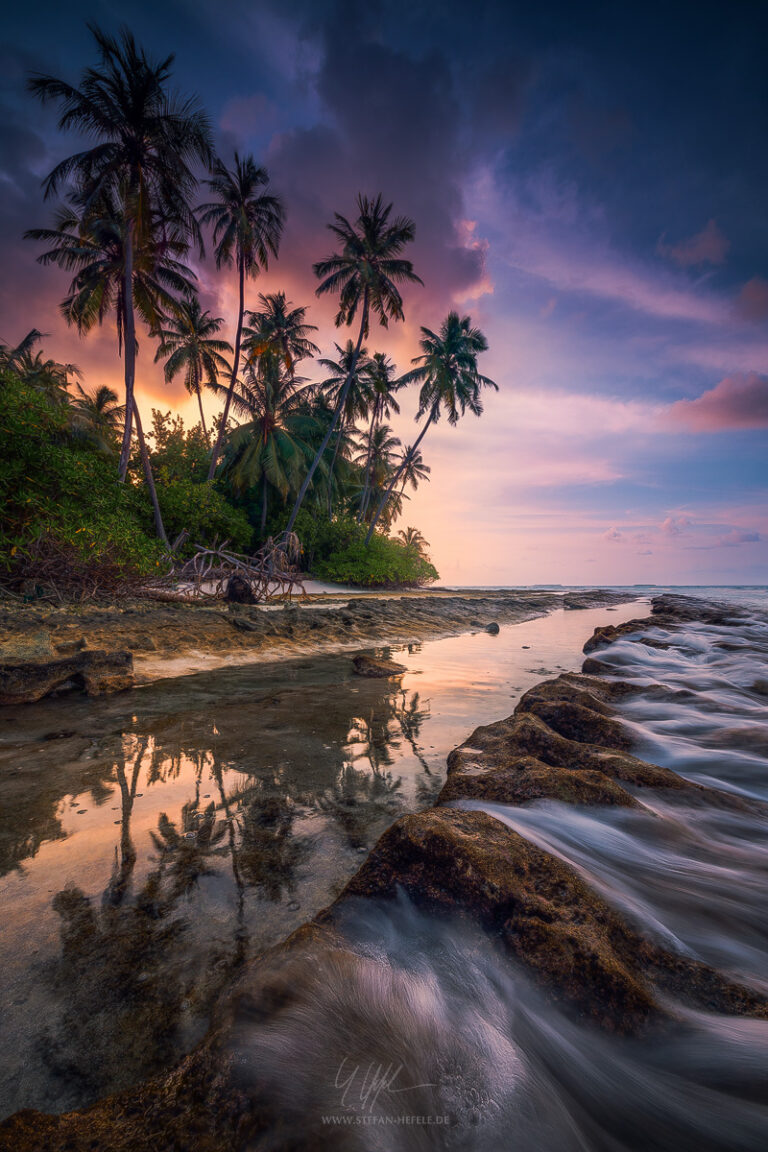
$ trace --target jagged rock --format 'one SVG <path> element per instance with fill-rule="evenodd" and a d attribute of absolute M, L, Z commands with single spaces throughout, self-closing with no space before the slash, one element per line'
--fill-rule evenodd
<path fill-rule="evenodd" d="M 85 650 L 66 658 L 38 662 L 30 660 L 22 663 L 0 663 L 0 705 L 12 705 L 37 702 L 51 693 L 66 690 L 80 690 L 91 696 L 105 695 L 125 690 L 133 686 L 133 658 L 130 652 L 112 652 Z"/>
<path fill-rule="evenodd" d="M 390 660 L 361 654 L 353 658 L 354 671 L 361 676 L 371 678 L 391 678 L 402 675 L 407 671 L 406 667 Z"/>

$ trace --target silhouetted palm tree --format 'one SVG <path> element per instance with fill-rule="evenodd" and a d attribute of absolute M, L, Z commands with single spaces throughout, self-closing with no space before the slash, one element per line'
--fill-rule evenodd
<path fill-rule="evenodd" d="M 44 182 L 46 198 L 71 180 L 83 192 L 86 209 L 105 196 L 120 204 L 125 217 L 124 308 L 126 416 L 119 472 L 121 481 L 125 479 L 130 451 L 135 373 L 134 297 L 131 286 L 135 250 L 144 246 L 159 216 L 176 221 L 176 226 L 189 236 L 197 231 L 189 202 L 198 182 L 192 167 L 197 160 L 209 165 L 211 133 L 208 119 L 192 98 L 180 98 L 167 90 L 174 56 L 152 61 L 127 29 L 117 39 L 91 26 L 99 53 L 99 64 L 82 72 L 79 88 L 49 75 L 34 74 L 28 86 L 44 103 L 56 102 L 60 107 L 59 128 L 80 131 L 96 142 L 92 147 L 72 155 L 57 165 Z"/>
<path fill-rule="evenodd" d="M 429 479 L 431 468 L 424 463 L 421 451 L 410 446 L 405 446 L 401 461 L 401 472 L 402 486 L 399 494 L 402 499 L 406 487 L 409 483 L 415 492 L 421 482 Z"/>
<path fill-rule="evenodd" d="M 288 373 L 292 373 L 296 362 L 317 354 L 320 349 L 308 338 L 308 333 L 317 330 L 317 326 L 306 322 L 307 307 L 292 308 L 283 291 L 259 295 L 260 310 L 248 313 L 248 326 L 244 328 L 245 337 L 243 347 L 248 361 L 270 352 L 282 360 Z"/>
<path fill-rule="evenodd" d="M 372 413 L 368 437 L 369 453 L 365 468 L 364 486 L 358 514 L 358 521 L 362 521 L 367 511 L 371 490 L 371 474 L 372 460 L 371 455 L 374 443 L 374 433 L 381 420 L 390 417 L 392 412 L 399 414 L 400 408 L 393 394 L 404 385 L 394 379 L 395 365 L 384 353 L 375 353 L 369 363 L 367 372 L 373 395 Z"/>
<path fill-rule="evenodd" d="M 427 549 L 429 545 L 425 538 L 419 530 L 410 526 L 405 529 L 398 532 L 398 536 L 406 548 L 416 555 L 423 558 L 427 558 Z"/>
<path fill-rule="evenodd" d="M 202 382 L 213 384 L 217 382 L 219 372 L 229 372 L 230 368 L 224 354 L 233 352 L 228 342 L 215 338 L 223 323 L 223 318 L 213 318 L 208 310 L 202 311 L 199 297 L 195 294 L 179 301 L 176 311 L 164 319 L 165 327 L 160 328 L 158 334 L 161 341 L 155 356 L 155 363 L 166 357 L 164 369 L 165 381 L 169 382 L 180 372 L 184 371 L 184 383 L 188 392 L 197 396 L 203 433 L 208 438 L 202 402 Z"/>
<path fill-rule="evenodd" d="M 208 478 L 212 480 L 217 466 L 239 369 L 244 317 L 244 289 L 246 277 L 255 277 L 261 269 L 267 269 L 270 255 L 277 256 L 284 220 L 284 207 L 278 197 L 265 191 L 269 178 L 265 169 L 257 166 L 252 156 L 241 157 L 235 152 L 233 170 L 228 169 L 220 159 L 212 167 L 212 178 L 206 181 L 216 198 L 199 209 L 201 223 L 213 226 L 216 267 L 236 265 L 238 276 L 239 306 L 231 376 L 216 440 L 212 453 Z"/>
<path fill-rule="evenodd" d="M 343 410 L 338 421 L 335 448 L 329 468 L 328 483 L 328 516 L 332 518 L 334 482 L 337 456 L 348 429 L 354 425 L 357 419 L 367 418 L 373 398 L 372 384 L 368 371 L 370 361 L 365 347 L 361 347 L 355 361 L 355 343 L 349 338 L 343 348 L 335 343 L 338 360 L 323 358 L 317 363 L 331 373 L 320 385 L 321 392 L 335 409 L 353 363 L 352 374 Z"/>
<path fill-rule="evenodd" d="M 112 455 L 116 450 L 118 438 L 122 430 L 125 410 L 125 406 L 118 403 L 118 395 L 106 385 L 99 386 L 94 393 L 87 392 L 77 383 L 76 390 L 70 401 L 72 427 L 75 433 L 90 443 L 100 451 Z"/>
<path fill-rule="evenodd" d="M 479 328 L 472 327 L 469 315 L 462 318 L 453 310 L 443 323 L 438 334 L 425 327 L 421 328 L 422 336 L 420 343 L 422 354 L 411 361 L 418 366 L 402 377 L 404 383 L 419 382 L 421 386 L 417 419 L 426 414 L 427 418 L 410 452 L 415 453 L 429 427 L 439 420 L 443 407 L 446 411 L 449 424 L 455 425 L 467 409 L 478 416 L 482 414 L 483 408 L 480 392 L 484 386 L 499 390 L 493 381 L 478 372 L 477 356 L 488 348 L 487 340 Z M 382 497 L 366 538 L 369 542 L 385 506 L 408 463 L 408 457 L 400 465 Z"/>
<path fill-rule="evenodd" d="M 351 325 L 360 310 L 360 330 L 347 376 L 339 395 L 333 418 L 298 494 L 287 528 L 290 533 L 314 474 L 343 411 L 364 338 L 368 335 L 370 314 L 374 313 L 383 327 L 387 327 L 390 319 L 403 319 L 402 299 L 397 284 L 404 282 L 423 283 L 414 272 L 412 262 L 399 255 L 414 236 L 414 222 L 403 216 L 390 222 L 392 204 L 384 205 L 380 195 L 374 201 L 361 195 L 358 199 L 358 216 L 353 224 L 337 212 L 329 228 L 340 243 L 340 251 L 313 266 L 314 273 L 322 281 L 315 292 L 319 295 L 339 293 L 339 309 L 335 320 L 336 326 Z"/>
<path fill-rule="evenodd" d="M 389 425 L 381 424 L 374 429 L 366 432 L 359 437 L 360 450 L 354 461 L 362 470 L 365 466 L 365 481 L 359 497 L 361 507 L 366 494 L 366 487 L 375 496 L 385 489 L 395 469 L 395 451 L 401 444 L 399 438 L 395 437 Z"/>
<path fill-rule="evenodd" d="M 175 310 L 178 296 L 193 292 L 193 273 L 178 260 L 189 249 L 185 237 L 161 218 L 155 218 L 154 228 L 149 220 L 144 221 L 140 245 L 133 236 L 130 218 L 106 191 L 98 200 L 88 206 L 82 195 L 70 197 L 70 204 L 59 211 L 54 229 L 32 229 L 25 234 L 27 238 L 43 241 L 52 246 L 37 259 L 42 264 L 55 264 L 74 274 L 61 309 L 66 320 L 84 334 L 101 323 L 111 311 L 115 312 L 119 349 L 130 342 L 136 346 L 134 311 L 144 320 L 151 332 L 157 330 L 164 313 Z M 139 413 L 131 389 L 131 400 L 144 474 L 152 502 L 157 535 L 167 543 Z M 127 322 L 130 313 L 132 326 L 130 339 Z M 129 421 L 127 400 L 125 422 Z"/>

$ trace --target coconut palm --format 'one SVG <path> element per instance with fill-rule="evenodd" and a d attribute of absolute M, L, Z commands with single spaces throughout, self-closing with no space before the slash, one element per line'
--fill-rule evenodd
<path fill-rule="evenodd" d="M 411 446 L 405 446 L 400 463 L 402 465 L 401 478 L 403 482 L 399 494 L 402 499 L 406 487 L 409 483 L 415 492 L 421 482 L 429 479 L 431 468 L 424 463 L 422 454 L 419 449 L 414 450 Z"/>
<path fill-rule="evenodd" d="M 106 385 L 99 386 L 95 392 L 86 392 L 79 383 L 75 385 L 76 390 L 70 401 L 71 415 L 71 425 L 74 433 L 89 442 L 100 451 L 109 454 L 115 452 L 117 439 L 122 431 L 125 410 L 125 406 L 118 403 L 118 394 Z"/>
<path fill-rule="evenodd" d="M 334 293 L 339 294 L 339 308 L 335 320 L 337 327 L 353 324 L 359 309 L 360 315 L 359 333 L 345 382 L 340 391 L 333 418 L 298 494 L 286 530 L 290 532 L 315 472 L 344 409 L 364 338 L 368 335 L 371 312 L 383 327 L 388 327 L 389 320 L 403 320 L 403 303 L 397 284 L 405 282 L 423 283 L 414 272 L 411 261 L 401 257 L 401 253 L 414 236 L 414 222 L 404 216 L 390 220 L 392 204 L 384 205 L 380 194 L 374 201 L 360 194 L 358 198 L 358 215 L 353 224 L 336 212 L 335 222 L 327 226 L 340 243 L 340 251 L 312 266 L 321 282 L 315 292 L 319 296 Z"/>
<path fill-rule="evenodd" d="M 145 245 L 159 215 L 174 219 L 178 228 L 190 236 L 196 229 L 189 202 L 198 182 L 192 167 L 198 160 L 209 165 L 211 133 L 208 119 L 192 98 L 182 98 L 167 90 L 174 56 L 152 61 L 127 29 L 115 38 L 91 26 L 99 53 L 99 63 L 84 70 L 78 87 L 49 75 L 35 74 L 29 80 L 29 89 L 45 103 L 56 102 L 60 108 L 59 129 L 73 129 L 92 138 L 94 145 L 61 161 L 44 181 L 46 199 L 71 181 L 82 190 L 87 208 L 106 195 L 114 202 L 120 202 L 125 220 L 125 248 L 122 328 L 125 336 L 125 424 L 119 470 L 120 480 L 126 479 L 132 431 L 136 344 L 132 282 L 135 252 Z"/>
<path fill-rule="evenodd" d="M 248 313 L 248 324 L 244 329 L 243 347 L 248 360 L 261 356 L 268 352 L 277 355 L 283 362 L 288 373 L 293 371 L 295 363 L 318 353 L 320 349 L 308 338 L 308 333 L 317 330 L 317 326 L 306 322 L 307 307 L 292 307 L 284 292 L 259 295 L 260 310 Z"/>
<path fill-rule="evenodd" d="M 405 529 L 398 532 L 398 536 L 405 547 L 410 551 L 416 555 L 423 558 L 427 558 L 427 549 L 429 544 L 418 529 L 409 526 Z"/>
<path fill-rule="evenodd" d="M 88 205 L 80 194 L 71 196 L 69 204 L 60 209 L 53 229 L 32 229 L 25 234 L 27 238 L 42 241 L 51 246 L 37 258 L 43 265 L 54 264 L 74 274 L 67 295 L 60 307 L 65 319 L 83 335 L 102 323 L 110 312 L 115 312 L 119 351 L 136 345 L 134 314 L 138 313 L 152 332 L 158 328 L 163 315 L 176 307 L 177 296 L 193 292 L 193 275 L 179 259 L 189 249 L 184 234 L 161 218 L 156 218 L 153 229 L 145 220 L 140 244 L 136 243 L 130 218 L 106 191 L 98 200 Z M 167 543 L 137 405 L 131 389 L 130 398 L 145 479 L 150 493 L 158 537 Z M 129 401 L 127 397 L 125 418 L 128 422 Z M 128 316 L 130 312 L 132 328 L 129 338 Z"/>
<path fill-rule="evenodd" d="M 284 223 L 284 207 L 279 197 L 265 191 L 269 178 L 265 169 L 257 166 L 252 156 L 241 157 L 234 152 L 234 169 L 229 170 L 219 158 L 212 167 L 212 178 L 205 181 L 217 199 L 201 206 L 199 211 L 201 223 L 212 226 L 216 265 L 218 269 L 235 264 L 238 272 L 239 306 L 231 375 L 217 436 L 210 462 L 208 481 L 212 480 L 218 463 L 239 370 L 244 318 L 244 301 L 245 279 L 257 276 L 260 270 L 267 269 L 270 255 L 277 256 Z"/>
<path fill-rule="evenodd" d="M 373 449 L 375 429 L 382 419 L 389 418 L 392 412 L 399 414 L 400 410 L 399 405 L 394 396 L 395 392 L 403 386 L 401 382 L 394 380 L 395 365 L 384 353 L 375 353 L 369 363 L 367 373 L 373 395 L 372 413 L 368 438 L 369 450 Z M 371 492 L 371 451 L 366 462 L 364 485 L 357 521 L 362 521 L 367 511 Z"/>
<path fill-rule="evenodd" d="M 215 338 L 223 323 L 223 318 L 214 318 L 208 310 L 202 311 L 199 297 L 195 294 L 182 299 L 172 314 L 163 320 L 166 327 L 160 327 L 158 333 L 161 341 L 155 356 L 155 362 L 165 358 L 164 375 L 167 383 L 180 373 L 184 371 L 184 384 L 190 395 L 197 395 L 202 429 L 207 441 L 208 437 L 202 402 L 202 386 L 204 382 L 215 385 L 219 372 L 229 372 L 230 368 L 224 354 L 233 352 L 228 342 Z"/>
<path fill-rule="evenodd" d="M 313 455 L 313 444 L 320 425 L 308 406 L 315 387 L 287 371 L 283 361 L 273 354 L 266 353 L 256 362 L 248 365 L 244 379 L 236 385 L 232 398 L 232 407 L 246 421 L 229 432 L 224 466 L 234 489 L 241 492 L 261 486 L 261 533 L 265 532 L 270 490 L 275 490 L 282 501 L 298 489 L 303 474 Z M 216 385 L 214 391 L 225 392 L 223 385 Z"/>
<path fill-rule="evenodd" d="M 376 427 L 368 430 L 359 437 L 359 452 L 353 459 L 365 476 L 364 485 L 360 493 L 360 507 L 364 513 L 363 504 L 367 489 L 375 495 L 382 492 L 386 488 L 395 469 L 396 449 L 401 446 L 401 441 L 393 435 L 391 427 L 385 424 L 381 424 Z"/>
<path fill-rule="evenodd" d="M 477 356 L 488 348 L 487 339 L 478 327 L 472 327 L 470 316 L 461 317 L 453 310 L 443 323 L 438 334 L 422 326 L 420 345 L 423 353 L 411 361 L 418 366 L 402 377 L 405 383 L 416 382 L 421 384 L 417 420 L 426 414 L 426 420 L 411 450 L 411 456 L 416 452 L 429 427 L 440 419 L 441 411 L 445 408 L 449 425 L 454 426 L 467 409 L 479 417 L 483 411 L 481 388 L 488 387 L 498 390 L 497 385 L 478 371 Z M 376 514 L 372 519 L 365 543 L 369 542 L 383 511 L 408 463 L 408 456 L 397 469 L 381 499 Z"/>
<path fill-rule="evenodd" d="M 373 396 L 368 368 L 370 361 L 365 347 L 361 347 L 355 363 L 343 410 L 338 421 L 335 447 L 329 467 L 328 484 L 328 517 L 332 517 L 333 505 L 334 477 L 337 458 L 341 444 L 345 441 L 348 431 L 358 419 L 367 418 Z M 321 393 L 331 405 L 334 411 L 355 358 L 355 344 L 350 338 L 343 347 L 335 343 L 337 360 L 323 358 L 317 362 L 331 374 L 320 385 Z"/>

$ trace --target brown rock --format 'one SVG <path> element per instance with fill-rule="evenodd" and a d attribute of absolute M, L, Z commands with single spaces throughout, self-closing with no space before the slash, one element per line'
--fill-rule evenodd
<path fill-rule="evenodd" d="M 36 702 L 53 692 L 71 689 L 84 691 L 87 695 L 96 696 L 122 691 L 134 686 L 133 659 L 130 652 L 112 652 L 84 650 L 70 657 L 42 662 L 10 663 L 0 665 L 0 705 L 12 705 Z"/>
<path fill-rule="evenodd" d="M 361 676 L 371 678 L 388 678 L 400 676 L 407 671 L 406 667 L 390 660 L 362 654 L 353 658 L 354 671 Z"/>

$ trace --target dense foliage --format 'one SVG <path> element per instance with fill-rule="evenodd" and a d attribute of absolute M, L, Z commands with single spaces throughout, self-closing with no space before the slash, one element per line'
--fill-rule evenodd
<path fill-rule="evenodd" d="M 328 225 L 335 249 L 313 265 L 318 295 L 336 298 L 335 327 L 351 330 L 345 344 L 335 344 L 337 359 L 322 358 L 304 305 L 296 306 L 283 291 L 259 294 L 257 309 L 246 305 L 248 283 L 279 256 L 285 221 L 285 205 L 252 155 L 235 154 L 231 164 L 213 153 L 210 123 L 194 98 L 180 98 L 170 85 L 172 57 L 154 61 L 125 29 L 115 38 L 93 27 L 98 62 L 83 72 L 79 86 L 50 75 L 34 74 L 29 89 L 45 104 L 57 105 L 60 130 L 85 129 L 92 145 L 61 160 L 44 181 L 46 194 L 59 198 L 53 227 L 28 229 L 26 237 L 46 245 L 37 261 L 64 269 L 71 278 L 59 308 L 80 336 L 109 321 L 123 367 L 124 397 L 103 384 L 90 392 L 69 378 L 80 375 L 75 366 L 44 359 L 35 328 L 15 347 L 0 343 L 4 431 L 8 450 L 0 466 L 0 492 L 7 510 L 0 531 L 0 562 L 12 575 L 50 573 L 58 558 L 68 570 L 100 568 L 134 581 L 200 547 L 227 542 L 233 550 L 252 551 L 271 536 L 287 540 L 295 527 L 304 545 L 304 567 L 328 579 L 368 586 L 414 585 L 438 578 L 417 528 L 388 536 L 413 491 L 430 476 L 419 447 L 429 427 L 445 413 L 451 426 L 467 411 L 482 413 L 481 388 L 497 386 L 478 371 L 477 358 L 488 343 L 469 318 L 451 312 L 437 333 L 422 327 L 421 354 L 403 376 L 387 353 L 366 347 L 374 323 L 383 331 L 405 318 L 402 287 L 423 284 L 408 256 L 416 225 L 379 196 L 358 195 L 352 218 L 336 212 Z M 152 342 L 168 383 L 180 375 L 199 406 L 200 425 L 186 430 L 180 418 L 154 410 L 146 435 L 135 389 L 139 329 Z M 198 276 L 189 263 L 196 250 L 203 259 L 207 232 L 217 271 L 237 280 L 238 306 L 231 345 L 223 319 L 202 308 Z M 417 420 L 424 421 L 412 446 L 404 446 L 386 421 L 401 411 L 395 393 L 413 383 L 421 385 Z M 221 399 L 224 408 L 209 431 L 203 399 L 207 390 Z M 297 373 L 311 359 L 326 379 Z M 198 203 L 201 180 L 210 198 Z"/>
<path fill-rule="evenodd" d="M 365 543 L 366 527 L 350 516 L 340 516 L 331 521 L 311 517 L 309 513 L 302 511 L 297 519 L 296 527 L 304 548 L 306 567 L 319 578 L 339 583 L 370 587 L 415 586 L 431 582 L 438 578 L 438 571 L 420 552 L 398 540 L 375 534 L 369 545 Z"/>
<path fill-rule="evenodd" d="M 59 556 L 62 565 L 68 564 L 89 576 L 101 569 L 111 579 L 133 579 L 155 572 L 160 564 L 161 546 L 145 529 L 144 522 L 151 519 L 144 489 L 118 483 L 113 457 L 95 448 L 72 427 L 69 410 L 56 399 L 6 371 L 0 373 L 0 434 L 4 446 L 0 458 L 0 564 L 6 573 L 21 575 L 33 574 Z"/>

